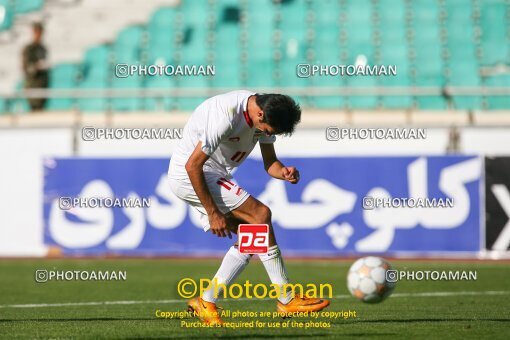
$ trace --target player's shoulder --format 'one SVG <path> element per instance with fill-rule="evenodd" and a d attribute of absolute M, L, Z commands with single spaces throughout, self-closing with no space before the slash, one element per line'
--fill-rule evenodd
<path fill-rule="evenodd" d="M 256 93 L 251 91 L 245 90 L 234 90 L 236 91 L 232 91 L 225 93 L 224 93 L 212 98 L 216 98 L 218 100 L 230 105 L 235 104 L 239 104 L 241 103 L 249 97 L 255 94 Z"/>
<path fill-rule="evenodd" d="M 232 122 L 235 118 L 241 111 L 242 114 L 243 107 L 249 97 L 256 93 L 251 91 L 245 90 L 237 90 L 221 94 L 215 96 L 208 99 L 200 105 L 198 109 L 207 111 L 209 115 L 210 114 L 216 115 L 224 117 L 228 121 Z"/>

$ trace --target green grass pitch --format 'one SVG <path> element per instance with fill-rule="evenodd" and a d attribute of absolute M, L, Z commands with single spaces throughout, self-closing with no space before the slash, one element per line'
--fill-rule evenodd
<path fill-rule="evenodd" d="M 292 281 L 302 283 L 331 283 L 334 296 L 329 311 L 356 311 L 357 318 L 316 320 L 330 323 L 330 328 L 242 328 L 238 329 L 210 328 L 183 328 L 179 319 L 162 319 L 155 316 L 156 311 L 180 311 L 186 308 L 185 300 L 180 300 L 176 290 L 177 282 L 184 277 L 211 278 L 221 260 L 177 259 L 104 259 L 90 260 L 75 259 L 7 260 L 0 260 L 0 338 L 109 338 L 164 338 L 201 339 L 210 337 L 237 338 L 328 338 L 425 339 L 508 339 L 510 335 L 510 267 L 508 262 L 487 262 L 391 261 L 395 269 L 422 270 L 477 270 L 477 281 L 400 281 L 391 297 L 382 303 L 373 305 L 364 304 L 349 296 L 346 286 L 346 273 L 351 262 L 331 261 L 287 261 L 287 270 Z M 36 269 L 59 270 L 127 270 L 127 280 L 107 282 L 89 281 L 53 281 L 45 283 L 36 283 L 34 278 Z M 231 311 L 275 312 L 275 300 L 222 300 L 219 305 Z M 267 275 L 259 261 L 253 261 L 236 282 L 269 283 Z M 287 320 L 256 317 L 261 322 L 281 323 Z M 311 318 L 290 320 L 306 322 Z M 236 319 L 248 322 L 254 318 Z"/>

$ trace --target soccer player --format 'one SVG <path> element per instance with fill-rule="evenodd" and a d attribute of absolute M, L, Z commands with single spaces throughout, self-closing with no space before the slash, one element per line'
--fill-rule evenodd
<path fill-rule="evenodd" d="M 269 249 L 267 253 L 258 255 L 264 266 L 272 283 L 279 285 L 281 293 L 277 303 L 277 310 L 284 313 L 306 311 L 320 311 L 329 305 L 329 300 L 292 296 L 290 291 L 284 291 L 283 285 L 289 282 L 281 254 L 276 241 L 271 221 L 271 210 L 240 187 L 231 175 L 233 169 L 239 167 L 259 142 L 265 169 L 270 176 L 295 184 L 299 182 L 299 172 L 296 168 L 283 165 L 276 156 L 273 144 L 277 135 L 291 135 L 300 120 L 301 109 L 290 96 L 278 94 L 259 94 L 242 90 L 227 93 L 210 98 L 197 107 L 184 128 L 182 138 L 171 158 L 169 169 L 170 186 L 175 194 L 200 212 L 204 231 L 209 231 L 215 236 L 232 238 L 232 233 L 236 233 L 239 223 L 269 224 Z M 236 244 L 229 249 L 213 279 L 220 284 L 230 285 L 249 263 L 251 255 L 240 253 Z M 216 307 L 217 298 L 211 286 L 201 296 L 188 301 L 188 309 L 196 312 L 204 323 L 221 324 Z"/>

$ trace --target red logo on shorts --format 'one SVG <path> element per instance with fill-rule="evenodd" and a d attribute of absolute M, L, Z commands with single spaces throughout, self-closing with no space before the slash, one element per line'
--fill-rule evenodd
<path fill-rule="evenodd" d="M 266 224 L 240 224 L 238 228 L 239 248 L 239 253 L 250 254 L 264 254 L 268 252 L 269 234 L 269 226 Z"/>

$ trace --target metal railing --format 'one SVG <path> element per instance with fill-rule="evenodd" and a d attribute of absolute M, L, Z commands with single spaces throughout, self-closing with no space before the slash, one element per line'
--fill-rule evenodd
<path fill-rule="evenodd" d="M 254 89 L 246 88 L 259 93 L 282 93 L 303 98 L 336 96 L 343 97 L 400 97 L 404 96 L 417 98 L 424 97 L 438 96 L 443 98 L 447 105 L 447 109 L 455 109 L 454 97 L 510 97 L 510 87 L 501 86 L 461 87 L 448 86 L 444 87 L 412 87 L 265 87 Z M 83 99 L 94 99 L 101 98 L 105 99 L 146 98 L 152 98 L 160 102 L 167 98 L 195 98 L 200 99 L 239 89 L 240 88 L 215 88 L 114 88 L 92 89 L 56 89 L 52 88 L 42 89 L 21 89 L 15 92 L 0 94 L 0 99 L 7 99 L 6 111 L 14 114 L 23 110 L 8 110 L 17 106 L 11 103 L 21 100 L 36 98 L 59 99 L 65 98 L 74 100 Z M 413 106 L 398 108 L 402 110 L 419 111 L 420 107 Z M 115 108 L 110 105 L 103 111 L 115 112 Z M 80 111 L 78 105 L 73 105 L 72 110 Z M 349 107 L 338 107 L 338 110 L 349 110 Z M 304 107 L 314 109 L 305 103 Z M 386 109 L 383 107 L 377 107 L 373 109 Z M 147 111 L 142 107 L 139 111 Z M 471 111 L 479 109 L 473 109 L 464 111 Z M 510 110 L 510 107 L 504 109 Z M 170 111 L 166 109 L 162 111 Z"/>
<path fill-rule="evenodd" d="M 312 96 L 316 97 L 329 96 L 381 96 L 385 97 L 402 96 L 510 96 L 510 87 L 489 87 L 485 86 L 479 87 L 457 87 L 447 86 L 445 87 L 265 87 L 254 89 L 246 88 L 259 93 L 284 93 L 293 96 Z M 136 97 L 140 98 L 175 97 L 200 97 L 219 94 L 240 89 L 238 88 L 221 88 L 216 87 L 212 88 L 115 88 L 93 89 L 24 89 L 11 93 L 0 94 L 2 98 L 9 99 L 50 98 L 113 98 Z"/>

